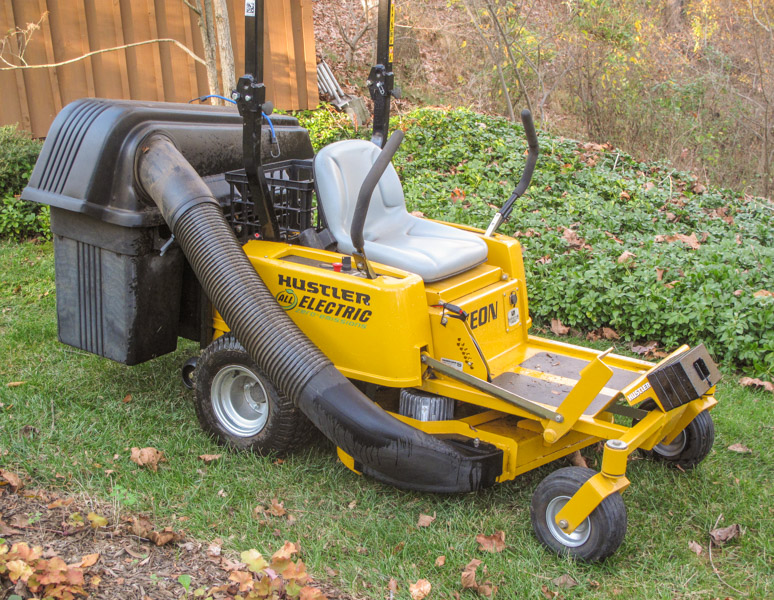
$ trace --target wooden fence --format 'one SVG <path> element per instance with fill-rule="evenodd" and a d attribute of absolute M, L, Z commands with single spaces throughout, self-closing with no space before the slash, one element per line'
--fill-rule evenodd
<path fill-rule="evenodd" d="M 64 66 L 53 68 L 0 71 L 0 124 L 17 124 L 39 137 L 45 136 L 54 117 L 65 104 L 82 97 L 95 97 L 177 102 L 185 102 L 208 93 L 206 70 L 182 49 L 169 42 L 160 42 L 98 54 Z M 16 27 L 24 28 L 46 16 L 24 52 L 24 58 L 29 65 L 60 63 L 93 51 L 156 39 L 170 38 L 178 41 L 200 57 L 205 56 L 196 15 L 182 0 L 0 0 L 0 39 Z M 266 0 L 265 79 L 268 97 L 279 108 L 291 110 L 313 108 L 318 102 L 311 0 Z M 244 33 L 244 0 L 229 0 L 230 25 L 238 78 L 243 73 Z M 9 50 L 18 53 L 17 40 L 11 35 Z"/>

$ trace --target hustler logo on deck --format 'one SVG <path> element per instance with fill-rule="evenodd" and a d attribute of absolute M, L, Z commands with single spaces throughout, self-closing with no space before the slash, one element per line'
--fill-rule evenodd
<path fill-rule="evenodd" d="M 285 311 L 295 310 L 303 314 L 316 315 L 320 318 L 333 322 L 365 329 L 373 313 L 369 308 L 370 304 L 370 295 L 363 293 L 338 287 L 279 274 L 278 279 L 279 283 L 284 289 L 276 295 L 276 300 Z M 305 293 L 300 298 L 296 291 Z"/>

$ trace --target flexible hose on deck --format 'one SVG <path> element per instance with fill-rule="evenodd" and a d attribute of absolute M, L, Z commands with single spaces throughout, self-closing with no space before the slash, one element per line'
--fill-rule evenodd
<path fill-rule="evenodd" d="M 486 456 L 456 444 L 430 436 L 398 420 L 382 410 L 338 372 L 331 362 L 305 335 L 280 307 L 248 259 L 207 187 L 196 172 L 166 136 L 157 134 L 145 140 L 137 157 L 137 177 L 142 187 L 159 207 L 207 295 L 248 353 L 276 386 L 294 402 L 324 435 L 354 459 L 356 470 L 402 488 L 438 492 L 465 492 L 492 485 L 501 473 L 502 456 Z"/>

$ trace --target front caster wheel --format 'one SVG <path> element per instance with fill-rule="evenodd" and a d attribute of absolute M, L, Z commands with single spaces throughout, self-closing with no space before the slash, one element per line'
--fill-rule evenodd
<path fill-rule="evenodd" d="M 227 334 L 217 339 L 203 351 L 197 363 L 195 377 L 195 409 L 202 428 L 216 438 L 219 443 L 240 450 L 250 450 L 263 454 L 271 452 L 286 454 L 308 438 L 310 423 L 291 401 L 279 392 L 249 356 L 233 335 Z"/>
<path fill-rule="evenodd" d="M 648 458 L 666 463 L 672 466 L 687 470 L 693 469 L 707 457 L 713 446 L 715 433 L 714 428 L 714 423 L 710 414 L 705 411 L 698 414 L 694 420 L 668 444 L 662 443 L 655 445 L 651 451 L 640 449 L 641 453 Z"/>
<path fill-rule="evenodd" d="M 570 556 L 586 562 L 594 562 L 599 561 L 613 554 L 623 540 L 627 527 L 627 515 L 624 503 L 618 491 L 607 498 L 570 534 L 561 529 L 554 518 L 585 482 L 596 474 L 594 470 L 578 467 L 568 467 L 557 470 L 546 477 L 538 486 L 533 495 L 530 512 L 533 528 L 539 541 L 558 554 Z"/>

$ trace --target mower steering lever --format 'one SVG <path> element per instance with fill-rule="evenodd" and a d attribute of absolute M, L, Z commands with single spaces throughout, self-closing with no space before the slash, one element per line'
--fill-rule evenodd
<path fill-rule="evenodd" d="M 500 225 L 509 217 L 514 205 L 515 201 L 524 194 L 530 184 L 539 153 L 539 145 L 532 117 L 530 111 L 525 109 L 520 113 L 528 144 L 529 151 L 525 167 L 519 182 L 508 200 L 499 211 L 495 214 L 486 231 L 485 236 L 490 238 Z"/>

